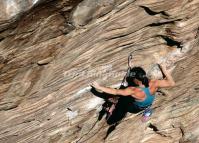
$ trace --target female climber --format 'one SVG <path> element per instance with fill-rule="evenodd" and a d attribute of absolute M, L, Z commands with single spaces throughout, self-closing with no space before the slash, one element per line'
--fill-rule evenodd
<path fill-rule="evenodd" d="M 172 77 L 170 73 L 166 70 L 166 66 L 164 65 L 159 65 L 159 66 L 165 77 L 164 79 L 160 80 L 149 80 L 147 76 L 146 77 L 146 72 L 140 67 L 135 67 L 130 70 L 129 74 L 126 79 L 127 83 L 128 83 L 128 87 L 124 89 L 116 89 L 102 86 L 95 82 L 92 83 L 91 86 L 106 93 L 113 95 L 130 96 L 131 96 L 134 98 L 133 107 L 138 109 L 143 110 L 152 105 L 153 102 L 155 97 L 154 96 L 155 92 L 159 89 L 157 88 L 167 87 L 171 87 L 175 85 L 175 82 Z"/>

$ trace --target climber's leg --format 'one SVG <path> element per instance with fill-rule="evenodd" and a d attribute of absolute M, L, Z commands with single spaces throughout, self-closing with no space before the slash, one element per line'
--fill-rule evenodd
<path fill-rule="evenodd" d="M 145 109 L 143 113 L 141 121 L 142 120 L 144 122 L 148 121 L 150 117 L 152 114 L 152 109 L 149 107 Z"/>

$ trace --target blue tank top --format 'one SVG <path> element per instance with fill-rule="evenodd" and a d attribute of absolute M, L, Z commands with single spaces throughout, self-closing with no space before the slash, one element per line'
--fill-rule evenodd
<path fill-rule="evenodd" d="M 141 101 L 137 100 L 135 100 L 134 104 L 137 105 L 137 106 L 142 108 L 143 106 L 143 108 L 148 106 L 152 105 L 152 104 L 154 100 L 155 96 L 150 94 L 150 91 L 148 87 L 146 88 L 140 88 L 145 92 L 146 96 L 145 100 Z"/>

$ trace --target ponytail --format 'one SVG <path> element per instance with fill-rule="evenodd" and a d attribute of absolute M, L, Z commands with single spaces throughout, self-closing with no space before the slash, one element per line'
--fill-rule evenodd
<path fill-rule="evenodd" d="M 147 77 L 145 76 L 144 76 L 141 81 L 143 82 L 141 83 L 145 85 L 145 87 L 149 87 L 149 81 Z"/>

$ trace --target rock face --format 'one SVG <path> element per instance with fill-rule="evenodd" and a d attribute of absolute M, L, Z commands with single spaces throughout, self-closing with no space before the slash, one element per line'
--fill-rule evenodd
<path fill-rule="evenodd" d="M 25 1 L 19 0 L 1 0 L 0 5 L 0 31 L 6 29 L 9 25 L 10 27 L 10 23 L 12 23 L 16 21 L 16 20 L 20 18 L 19 17 L 29 10 L 37 4 L 41 3 L 43 1 L 41 0 L 29 0 Z"/>
<path fill-rule="evenodd" d="M 12 143 L 16 142 L 25 143 L 48 143 L 70 143 L 74 142 L 83 143 L 103 142 L 112 143 L 122 142 L 139 143 L 154 143 L 158 142 L 165 143 L 199 143 L 199 102 L 198 98 L 199 92 L 199 11 L 199 1 L 195 0 L 119 0 L 99 0 L 91 6 L 89 0 L 79 1 L 65 0 L 43 1 L 28 1 L 2 0 L 0 4 L 1 9 L 0 22 L 0 123 L 0 143 Z M 104 116 L 101 120 L 99 116 L 104 100 L 96 96 L 90 90 L 89 82 L 97 81 L 107 86 L 119 87 L 127 68 L 127 56 L 133 52 L 133 58 L 130 65 L 143 67 L 151 78 L 163 78 L 156 64 L 158 62 L 166 63 L 176 82 L 176 86 L 168 89 L 160 89 L 156 96 L 156 100 L 153 106 L 154 112 L 150 120 L 146 123 L 141 122 L 139 113 L 134 114 L 130 113 L 116 124 L 108 125 Z M 7 10 L 7 2 L 20 7 L 16 12 L 13 7 Z"/>

